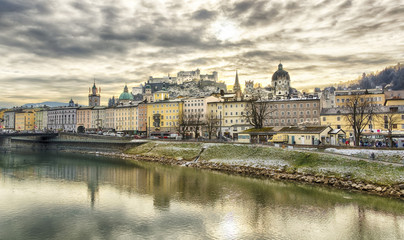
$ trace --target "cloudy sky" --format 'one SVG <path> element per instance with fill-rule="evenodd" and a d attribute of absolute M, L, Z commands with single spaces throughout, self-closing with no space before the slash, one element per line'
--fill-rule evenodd
<path fill-rule="evenodd" d="M 174 0 L 170 1 L 156 0 L 151 1 L 131 0 L 0 0 L 0 106 L 6 106 L 45 101 L 58 101 L 67 102 L 71 97 L 81 104 L 87 104 L 88 89 L 95 78 L 97 85 L 102 87 L 102 102 L 106 105 L 108 97 L 119 95 L 126 82 L 131 88 L 147 80 L 148 76 L 160 77 L 169 73 L 174 75 L 179 71 L 201 69 L 202 73 L 219 71 L 219 78 L 229 84 L 234 81 L 235 69 L 239 71 L 240 81 L 251 80 L 267 85 L 280 60 L 291 76 L 292 86 L 302 89 L 355 79 L 364 72 L 369 73 L 404 61 L 404 0 L 378 0 L 334 1 L 330 0 L 268 1 L 255 0 L 235 1 L 216 0 L 190 1 Z"/>

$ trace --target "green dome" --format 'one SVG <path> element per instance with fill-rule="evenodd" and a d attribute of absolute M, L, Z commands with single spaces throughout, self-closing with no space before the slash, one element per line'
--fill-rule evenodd
<path fill-rule="evenodd" d="M 119 100 L 134 100 L 133 96 L 131 96 L 133 95 L 127 92 L 123 92 L 119 97 Z"/>
<path fill-rule="evenodd" d="M 128 89 L 126 85 L 125 84 L 124 90 L 119 97 L 119 100 L 134 100 L 134 99 L 133 95 L 128 92 Z"/>

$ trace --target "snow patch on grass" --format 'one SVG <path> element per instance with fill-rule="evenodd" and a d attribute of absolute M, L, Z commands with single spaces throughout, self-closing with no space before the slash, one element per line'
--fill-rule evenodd
<path fill-rule="evenodd" d="M 365 158 L 370 158 L 371 155 L 374 154 L 376 160 L 391 162 L 396 163 L 402 163 L 404 160 L 404 151 L 400 150 L 388 150 L 366 149 L 344 149 L 326 148 L 325 151 L 339 154 L 358 157 Z"/>
<path fill-rule="evenodd" d="M 224 164 L 228 165 L 245 166 L 257 168 L 263 168 L 272 167 L 270 168 L 277 167 L 282 167 L 289 166 L 289 163 L 283 160 L 265 160 L 250 158 L 252 159 L 214 159 L 210 160 L 210 162 Z"/>

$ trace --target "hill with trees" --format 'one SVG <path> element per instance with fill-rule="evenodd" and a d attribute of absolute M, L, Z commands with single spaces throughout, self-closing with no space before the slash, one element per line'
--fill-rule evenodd
<path fill-rule="evenodd" d="M 351 84 L 350 87 L 354 88 L 369 89 L 376 88 L 376 86 L 380 86 L 385 87 L 388 85 L 390 86 L 392 90 L 404 90 L 404 69 L 399 63 L 394 66 L 387 67 L 383 70 L 379 72 L 367 74 L 365 73 L 360 77 L 356 83 Z"/>

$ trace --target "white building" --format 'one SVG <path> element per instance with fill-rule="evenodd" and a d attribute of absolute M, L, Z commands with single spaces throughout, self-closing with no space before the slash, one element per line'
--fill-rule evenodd
<path fill-rule="evenodd" d="M 79 107 L 59 107 L 57 108 L 52 108 L 48 110 L 47 117 L 47 129 L 50 130 L 74 132 L 76 131 L 77 118 L 77 108 Z"/>
<path fill-rule="evenodd" d="M 217 102 L 221 101 L 221 99 L 214 96 L 209 96 L 205 97 L 194 97 L 183 99 L 183 109 L 184 115 L 189 115 L 187 116 L 195 115 L 199 114 L 202 120 L 203 119 L 204 120 L 206 118 L 207 110 L 208 103 L 213 102 Z"/>
<path fill-rule="evenodd" d="M 7 129 L 12 130 L 10 129 L 14 130 L 15 128 L 15 111 L 7 111 L 5 112 L 4 113 L 4 128 Z"/>

